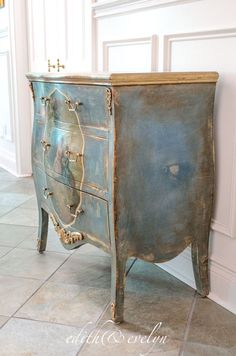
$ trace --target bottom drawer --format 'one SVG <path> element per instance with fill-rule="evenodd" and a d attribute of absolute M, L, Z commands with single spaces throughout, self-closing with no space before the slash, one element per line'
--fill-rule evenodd
<path fill-rule="evenodd" d="M 109 247 L 110 245 L 108 217 L 108 203 L 104 200 L 70 187 L 62 183 L 47 175 L 46 178 L 45 196 L 51 205 L 52 209 L 63 226 L 69 230 L 77 231 L 85 234 L 86 237 L 99 244 L 100 243 Z"/>

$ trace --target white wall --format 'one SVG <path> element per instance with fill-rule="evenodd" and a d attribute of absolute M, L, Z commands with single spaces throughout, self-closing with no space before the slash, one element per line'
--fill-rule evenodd
<path fill-rule="evenodd" d="M 215 112 L 216 167 L 217 177 L 215 211 L 212 226 L 210 254 L 210 266 L 211 288 L 210 298 L 236 313 L 236 166 L 236 122 L 235 118 L 236 108 L 236 0 L 130 0 L 101 0 L 93 2 L 94 59 L 93 64 L 95 70 L 122 71 L 201 71 L 214 70 L 220 72 L 220 79 L 217 85 Z M 160 266 L 194 287 L 194 282 L 189 248 L 175 259 Z"/>
<path fill-rule="evenodd" d="M 31 174 L 31 160 L 30 153 L 31 131 L 30 94 L 25 74 L 28 70 L 27 32 L 26 25 L 26 12 L 25 1 L 10 0 L 12 1 L 6 1 L 6 7 L 0 10 L 0 166 L 5 168 L 9 171 L 18 176 L 26 176 Z"/>

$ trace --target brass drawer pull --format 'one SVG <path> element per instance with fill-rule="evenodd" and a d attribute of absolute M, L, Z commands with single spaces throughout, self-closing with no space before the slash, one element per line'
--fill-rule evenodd
<path fill-rule="evenodd" d="M 55 64 L 51 64 L 50 59 L 48 59 L 48 72 L 52 71 L 51 70 L 51 68 L 56 68 L 56 65 Z"/>
<path fill-rule="evenodd" d="M 70 102 L 72 101 L 68 99 L 65 99 L 65 102 L 67 106 L 69 111 L 73 111 L 73 112 L 77 110 L 78 106 L 82 105 L 82 103 L 78 101 L 74 103 Z"/>
<path fill-rule="evenodd" d="M 73 205 L 67 204 L 66 206 L 69 210 L 70 211 L 70 215 L 75 218 L 81 214 L 85 213 L 83 212 L 85 211 L 81 208 L 77 210 L 76 208 L 75 214 L 71 213 L 71 208 L 75 205 L 71 204 Z"/>
<path fill-rule="evenodd" d="M 51 144 L 47 143 L 45 140 L 41 140 L 40 142 L 42 145 L 44 151 L 47 151 L 48 148 L 51 147 Z"/>
<path fill-rule="evenodd" d="M 44 105 L 45 105 L 50 102 L 50 98 L 49 97 L 45 97 L 43 96 L 39 99 L 41 100 L 41 104 Z"/>
<path fill-rule="evenodd" d="M 68 158 L 69 162 L 78 162 L 78 158 L 83 156 L 83 154 L 79 153 L 75 153 L 71 151 L 67 150 L 66 149 L 65 153 Z M 74 157 L 75 155 L 75 158 L 71 158 L 72 155 Z"/>
<path fill-rule="evenodd" d="M 43 191 L 44 198 L 47 199 L 54 194 L 52 193 L 54 192 L 51 192 L 47 189 L 49 188 L 44 188 Z"/>
<path fill-rule="evenodd" d="M 65 65 L 64 64 L 60 64 L 60 59 L 57 59 L 57 71 L 60 72 L 60 68 L 65 69 Z"/>

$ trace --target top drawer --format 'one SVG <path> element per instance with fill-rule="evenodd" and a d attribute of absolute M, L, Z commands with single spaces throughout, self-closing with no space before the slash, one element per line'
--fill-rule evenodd
<path fill-rule="evenodd" d="M 45 117 L 46 111 L 49 114 L 54 116 L 54 119 L 65 123 L 76 124 L 78 123 L 78 118 L 79 116 L 80 125 L 107 128 L 109 124 L 110 89 L 98 86 L 58 84 L 38 82 L 34 82 L 33 84 L 35 96 L 35 113 Z"/>

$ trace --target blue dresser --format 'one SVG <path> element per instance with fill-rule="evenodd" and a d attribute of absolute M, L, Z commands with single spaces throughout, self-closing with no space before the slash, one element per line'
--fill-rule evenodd
<path fill-rule="evenodd" d="M 213 111 L 215 87 L 219 75 L 214 72 L 197 72 L 195 73 L 151 73 L 87 75 L 28 74 L 34 100 L 34 122 L 32 142 L 32 163 L 39 210 L 38 251 L 43 252 L 46 248 L 48 221 L 50 217 L 61 242 L 66 249 L 76 249 L 88 242 L 111 254 L 112 258 L 111 298 L 112 318 L 115 322 L 122 322 L 123 314 L 126 263 L 129 257 L 136 257 L 149 262 L 165 262 L 179 255 L 187 246 L 191 245 L 193 265 L 197 290 L 203 297 L 209 293 L 208 272 L 208 244 L 213 202 L 214 178 L 213 121 Z"/>

